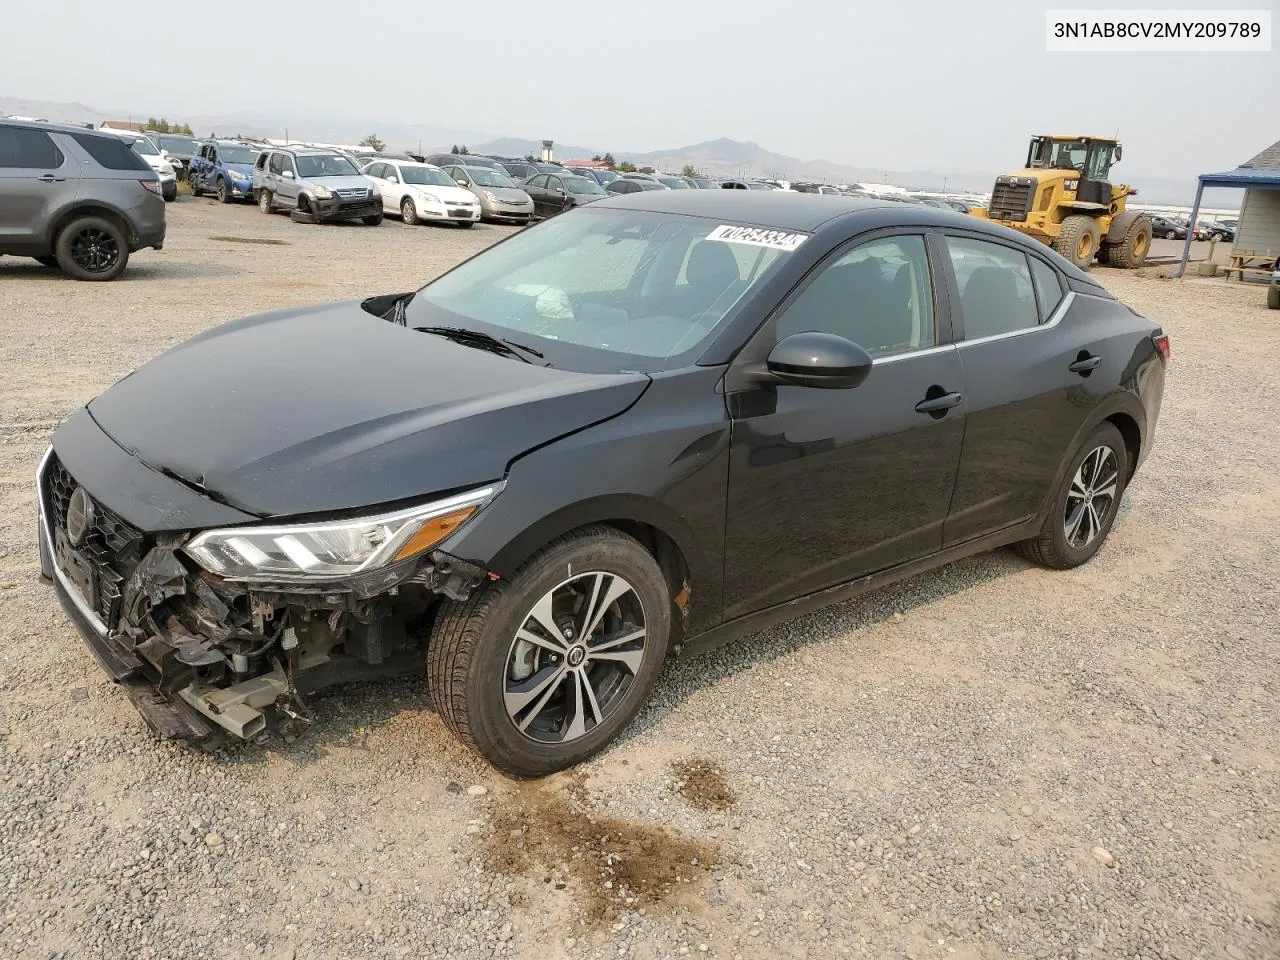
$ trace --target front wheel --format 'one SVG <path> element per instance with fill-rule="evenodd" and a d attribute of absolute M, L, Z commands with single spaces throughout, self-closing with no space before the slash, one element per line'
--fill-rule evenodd
<path fill-rule="evenodd" d="M 198 178 L 194 170 L 188 173 L 188 181 L 193 197 L 198 198 L 202 196 L 204 191 L 200 185 Z"/>
<path fill-rule="evenodd" d="M 1224 239 L 1224 235 L 1216 232 L 1210 235 L 1210 239 L 1215 242 L 1220 242 Z"/>
<path fill-rule="evenodd" d="M 401 207 L 401 214 L 403 221 L 406 225 L 416 225 L 419 223 L 414 202 L 411 198 L 406 197 L 402 200 Z"/>
<path fill-rule="evenodd" d="M 1062 223 L 1060 235 L 1053 244 L 1054 249 L 1081 269 L 1088 269 L 1099 249 L 1100 233 L 1097 222 L 1091 217 L 1079 215 L 1065 217 Z"/>
<path fill-rule="evenodd" d="M 362 223 L 368 226 L 379 226 L 383 220 L 383 216 L 382 212 L 377 214 L 368 216 L 362 218 Z"/>
<path fill-rule="evenodd" d="M 223 203 L 230 203 L 232 200 L 231 194 L 224 177 L 220 177 L 217 179 L 215 192 L 218 200 Z"/>
<path fill-rule="evenodd" d="M 1177 237 L 1174 231 L 1170 230 L 1165 233 L 1164 238 L 1168 240 L 1175 240 Z"/>
<path fill-rule="evenodd" d="M 460 228 L 467 229 L 471 228 L 474 224 L 474 221 L 461 221 L 457 223 Z"/>
<path fill-rule="evenodd" d="M 266 189 L 260 189 L 258 192 L 258 206 L 261 212 L 268 215 L 272 214 L 274 210 L 274 203 L 271 191 Z"/>
<path fill-rule="evenodd" d="M 1081 445 L 1065 470 L 1039 535 L 1016 545 L 1021 554 L 1032 561 L 1053 569 L 1065 569 L 1077 566 L 1091 559 L 1101 546 L 1114 523 L 1129 471 L 1128 452 L 1122 436 L 1113 424 L 1105 422 L 1097 427 Z"/>
<path fill-rule="evenodd" d="M 647 701 L 661 670 L 669 643 L 672 601 L 662 570 L 641 543 L 611 527 L 592 525 L 552 541 L 509 580 L 485 584 L 465 602 L 443 601 L 428 643 L 428 687 L 433 704 L 454 735 L 505 773 L 519 777 L 540 777 L 579 763 L 604 749 Z"/>
<path fill-rule="evenodd" d="M 1280 310 L 1280 285 L 1273 284 L 1269 286 L 1267 293 L 1267 305 L 1269 309 Z"/>

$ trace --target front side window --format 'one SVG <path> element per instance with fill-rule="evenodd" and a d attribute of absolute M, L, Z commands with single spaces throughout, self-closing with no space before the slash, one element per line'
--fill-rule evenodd
<path fill-rule="evenodd" d="M 948 237 L 947 243 L 959 290 L 966 341 L 1004 334 L 1037 326 L 1039 320 L 1027 255 L 1022 251 L 996 243 L 968 238 Z"/>
<path fill-rule="evenodd" d="M 42 131 L 11 127 L 0 127 L 0 167 L 9 168 L 38 169 L 56 169 L 63 164 L 63 156 L 47 133 Z"/>
<path fill-rule="evenodd" d="M 604 191 L 594 180 L 590 180 L 582 177 L 568 177 L 563 181 L 567 189 L 570 193 L 581 195 L 603 195 Z"/>
<path fill-rule="evenodd" d="M 359 173 L 350 160 L 343 156 L 335 154 L 311 154 L 297 156 L 297 171 L 299 176 L 305 178 L 333 177 L 342 176 L 353 176 Z"/>
<path fill-rule="evenodd" d="M 831 333 L 855 342 L 874 357 L 928 348 L 935 344 L 934 306 L 928 258 L 923 237 L 912 235 L 883 238 L 862 243 L 830 263 L 807 285 L 778 318 L 775 327 L 778 340 L 796 333 L 815 331 Z"/>
<path fill-rule="evenodd" d="M 406 309 L 407 326 L 462 326 L 537 347 L 553 365 L 595 372 L 669 369 L 696 357 L 732 307 L 791 253 L 787 250 L 712 239 L 720 224 L 711 220 L 620 209 L 594 211 L 591 205 L 519 234 L 453 270 L 420 291 Z"/>
<path fill-rule="evenodd" d="M 539 175 L 529 180 L 528 185 L 535 188 L 547 188 L 548 177 L 545 175 Z"/>

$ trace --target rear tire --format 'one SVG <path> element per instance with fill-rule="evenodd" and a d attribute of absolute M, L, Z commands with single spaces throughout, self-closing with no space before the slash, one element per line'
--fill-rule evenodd
<path fill-rule="evenodd" d="M 83 217 L 74 220 L 63 228 L 56 241 L 55 248 L 57 263 L 66 274 L 78 280 L 91 281 L 106 281 L 116 279 L 128 264 L 129 252 L 127 241 L 123 233 L 115 223 L 101 217 Z"/>
<path fill-rule="evenodd" d="M 1099 248 L 1100 232 L 1096 221 L 1091 217 L 1080 215 L 1072 215 L 1063 220 L 1061 233 L 1053 245 L 1054 250 L 1083 270 L 1088 270 Z"/>
<path fill-rule="evenodd" d="M 572 766 L 603 750 L 646 703 L 661 671 L 669 643 L 672 601 L 664 576 L 655 560 L 639 542 L 611 527 L 591 525 L 554 540 L 521 567 L 511 579 L 483 584 L 464 602 L 444 600 L 433 625 L 427 653 L 427 682 L 432 703 L 448 727 L 463 743 L 512 777 L 538 777 Z M 599 617 L 584 617 L 583 610 L 599 604 Z M 591 652 L 608 644 L 612 657 Z M 554 633 L 538 625 L 551 619 Z M 533 634 L 537 646 L 518 637 Z"/>
<path fill-rule="evenodd" d="M 1129 471 L 1128 453 L 1123 437 L 1113 424 L 1104 421 L 1086 438 L 1069 462 L 1060 480 L 1039 535 L 1015 545 L 1015 549 L 1028 560 L 1052 569 L 1067 569 L 1085 563 L 1094 556 L 1110 532 L 1123 495 Z M 1114 492 L 1105 498 L 1098 492 L 1107 490 L 1108 484 Z M 1090 460 L 1096 456 L 1099 464 L 1091 469 Z M 1103 502 L 1101 517 L 1096 506 Z M 1107 484 L 1113 472 L 1114 480 Z"/>

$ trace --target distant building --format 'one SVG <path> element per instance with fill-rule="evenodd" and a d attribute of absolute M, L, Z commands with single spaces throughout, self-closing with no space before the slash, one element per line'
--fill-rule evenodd
<path fill-rule="evenodd" d="M 117 130 L 122 131 L 144 132 L 146 129 L 146 124 L 130 121 L 106 120 L 99 125 L 99 129 Z"/>
<path fill-rule="evenodd" d="M 549 139 L 544 139 L 542 141 L 541 161 L 549 163 L 553 162 L 553 153 L 554 141 Z"/>
<path fill-rule="evenodd" d="M 595 160 L 574 159 L 564 161 L 564 165 L 574 167 L 578 167 L 596 169 L 611 169 L 611 165 L 605 161 Z"/>

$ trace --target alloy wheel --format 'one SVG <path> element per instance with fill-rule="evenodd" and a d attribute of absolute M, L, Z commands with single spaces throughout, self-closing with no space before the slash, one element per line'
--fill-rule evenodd
<path fill-rule="evenodd" d="M 116 238 L 106 231 L 93 227 L 86 227 L 78 232 L 71 240 L 69 250 L 72 260 L 82 269 L 90 273 L 105 273 L 112 269 L 120 258 L 120 248 Z"/>
<path fill-rule="evenodd" d="M 1068 491 L 1064 516 L 1064 532 L 1067 543 L 1074 549 L 1082 549 L 1088 546 L 1099 536 L 1116 504 L 1118 491 L 1118 460 L 1112 448 L 1104 445 L 1095 448 L 1082 461 L 1072 480 Z"/>
<path fill-rule="evenodd" d="M 577 740 L 594 730 L 619 707 L 639 672 L 646 653 L 646 620 L 640 597 L 631 583 L 616 574 L 594 571 L 573 576 L 552 588 L 532 607 L 512 641 L 504 670 L 504 702 L 509 719 L 524 736 L 539 742 L 557 744 Z"/>
<path fill-rule="evenodd" d="M 225 180 L 221 178 L 218 179 L 216 189 L 216 196 L 220 201 L 225 202 L 227 198 L 227 188 Z"/>

